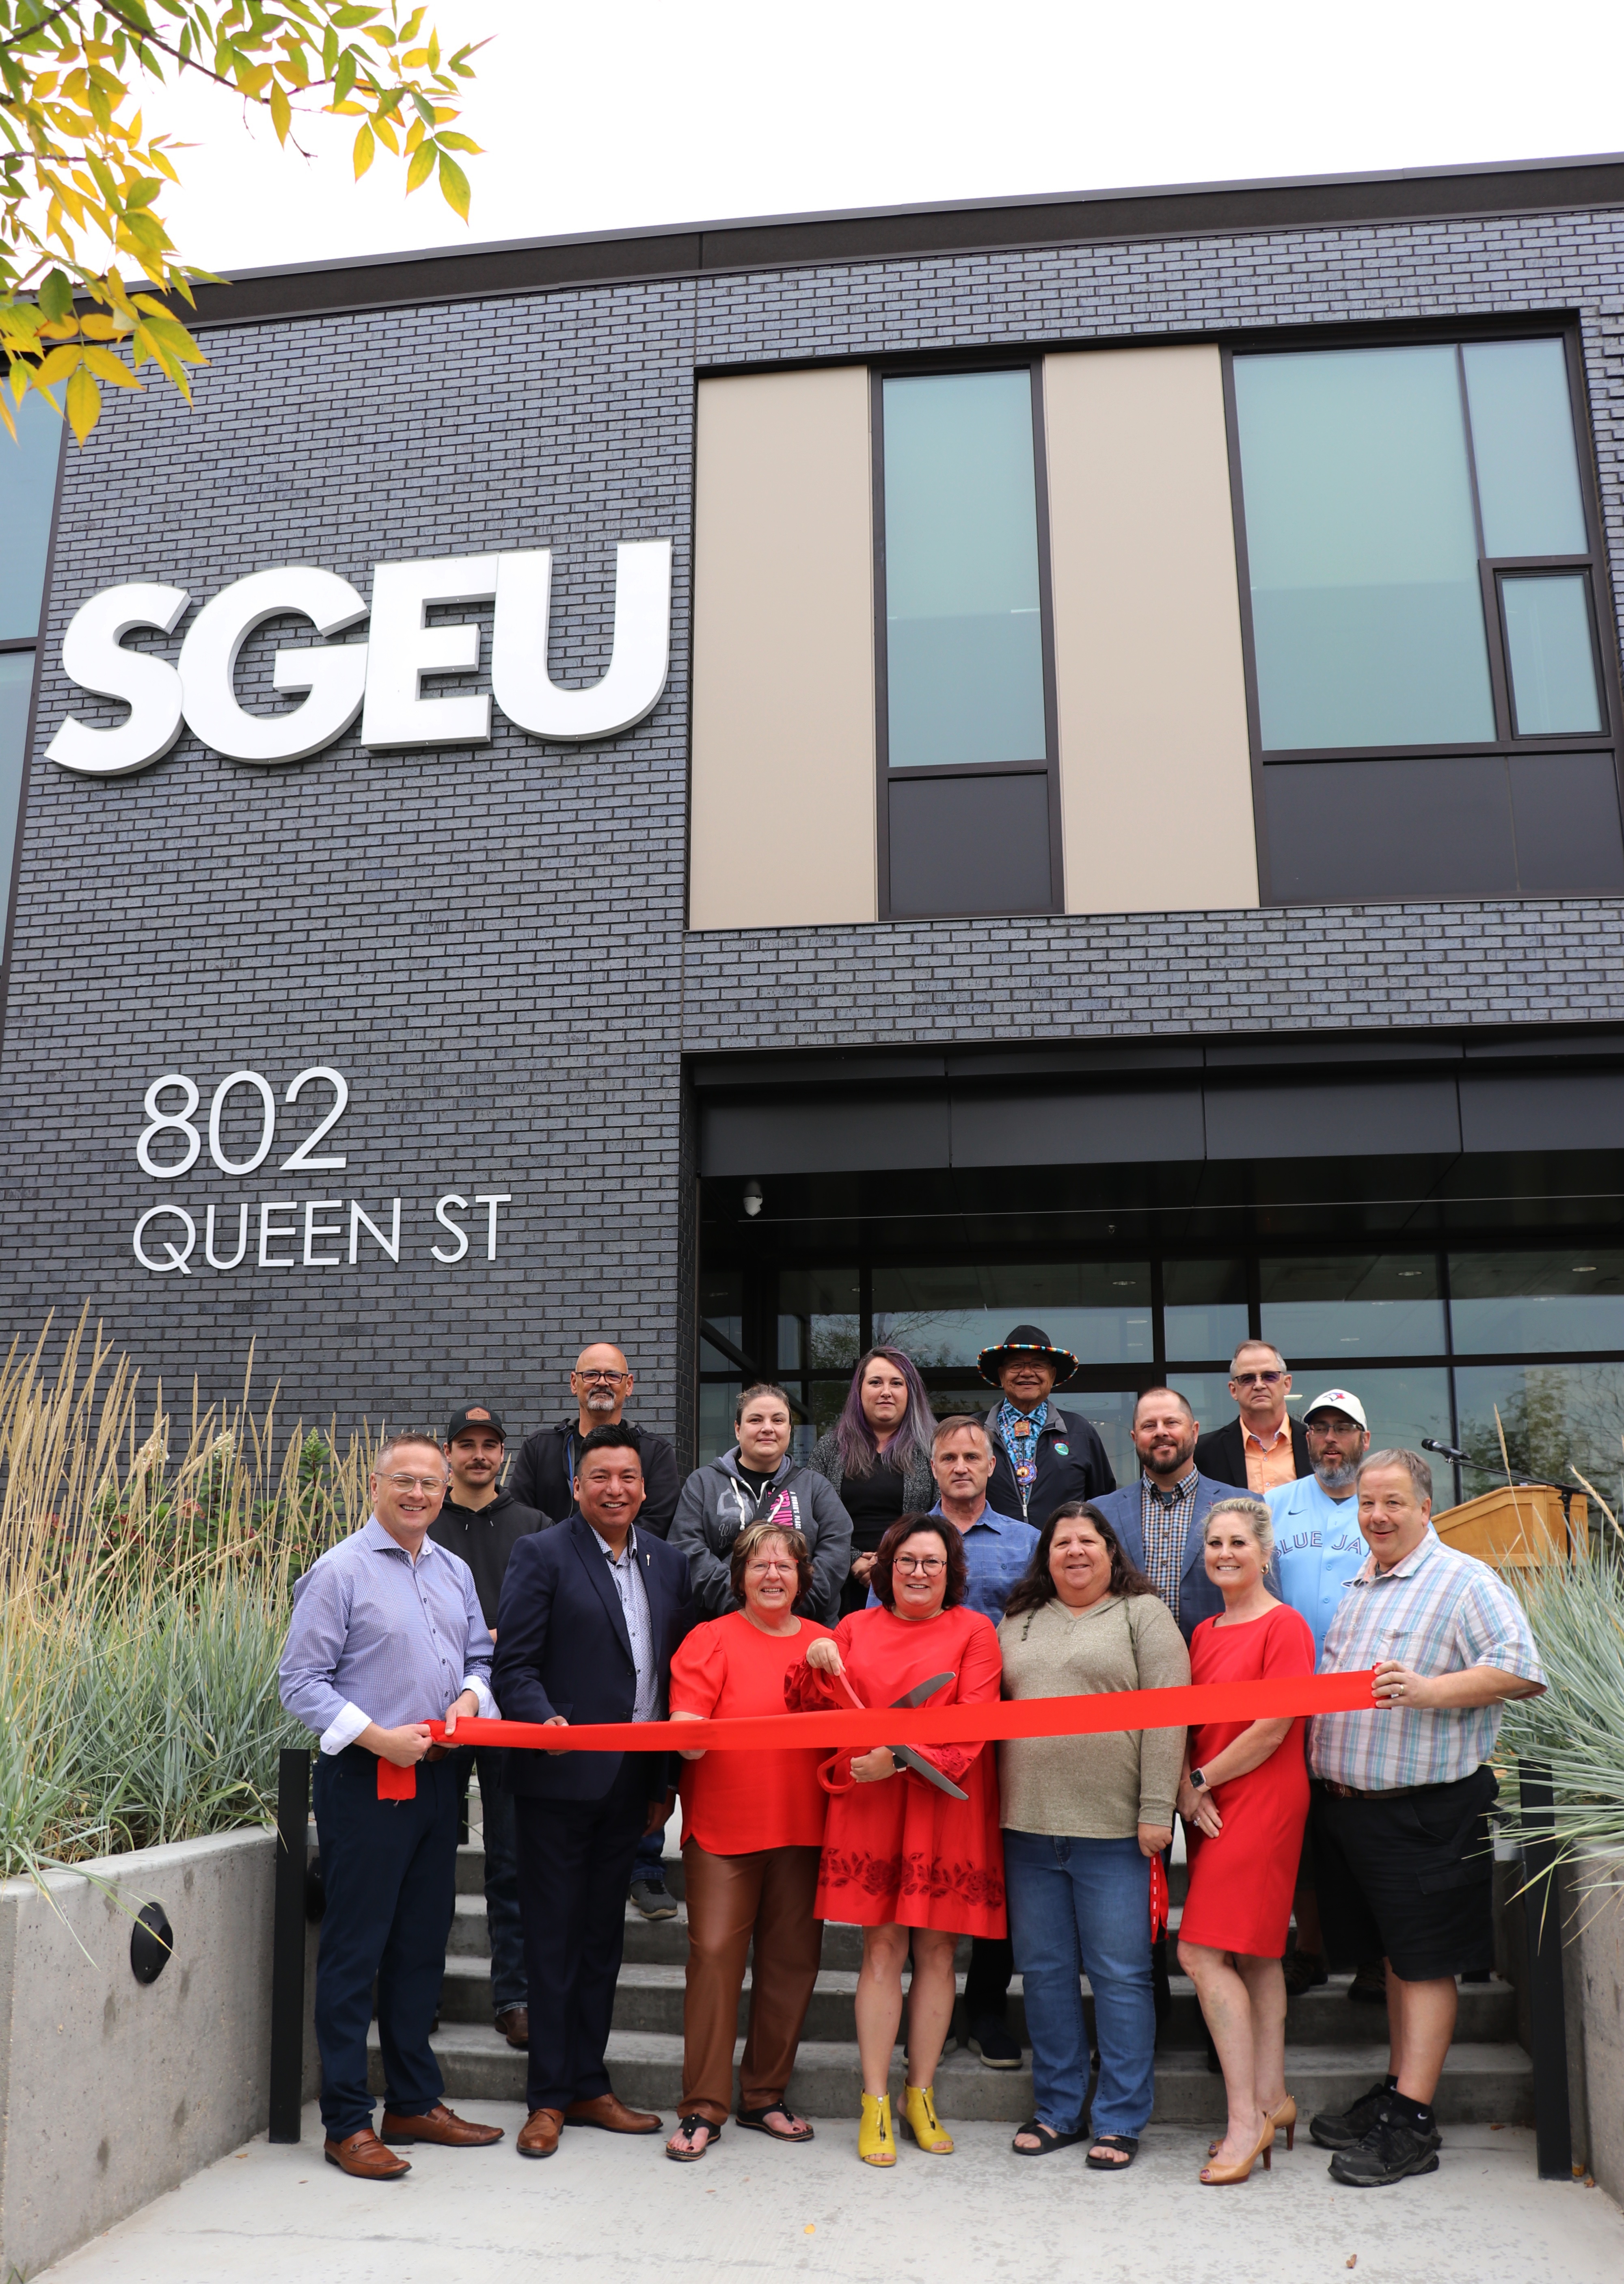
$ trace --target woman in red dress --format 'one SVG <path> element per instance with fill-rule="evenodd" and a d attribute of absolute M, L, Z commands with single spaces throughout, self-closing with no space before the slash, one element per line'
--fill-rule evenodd
<path fill-rule="evenodd" d="M 1199 2176 L 1209 2186 L 1245 2180 L 1261 2154 L 1268 2169 L 1277 2128 L 1284 2127 L 1292 2147 L 1297 2109 L 1283 2082 L 1286 1995 L 1282 1967 L 1309 1797 L 1301 1718 L 1211 1723 L 1191 1730 L 1177 1800 L 1191 1851 L 1190 1886 L 1180 1924 L 1179 1962 L 1193 1982 L 1224 2073 L 1229 2127 Z M 1316 1667 L 1312 1631 L 1301 1615 L 1277 1601 L 1264 1583 L 1274 1545 L 1269 1506 L 1261 1499 L 1238 1495 L 1215 1502 L 1204 1524 L 1206 1572 L 1224 1596 L 1224 1612 L 1197 1625 L 1191 1641 L 1191 1681 L 1196 1686 L 1310 1676 Z"/>
<path fill-rule="evenodd" d="M 803 1748 L 775 1752 L 683 1752 L 683 1845 L 690 1948 L 685 1983 L 683 2083 L 678 2129 L 666 2146 L 672 2160 L 695 2162 L 721 2135 L 733 2087 L 733 2055 L 746 1958 L 754 1950 L 737 2123 L 784 2142 L 810 2141 L 814 2129 L 787 2106 L 786 2091 L 820 1963 L 822 1933 L 814 1905 L 827 1803 L 817 1775 L 822 1754 Z M 783 1714 L 785 1675 L 829 1630 L 794 1609 L 815 1584 L 808 1542 L 800 1533 L 767 1521 L 740 1529 L 730 1553 L 730 1582 L 743 1607 L 693 1629 L 672 1657 L 669 1694 L 672 1721 Z"/>
<path fill-rule="evenodd" d="M 863 1925 L 865 1939 L 855 2012 L 864 2080 L 858 2154 L 868 2163 L 887 2167 L 896 2161 L 887 2084 L 902 2010 L 902 1971 L 912 1946 L 904 2115 L 919 2147 L 933 2155 L 950 2155 L 954 2145 L 933 2112 L 933 2077 L 955 2004 L 955 1944 L 961 1934 L 1003 1936 L 1006 1922 L 995 1757 L 975 1744 L 916 1748 L 968 1795 L 961 1802 L 897 1764 L 887 1746 L 836 1756 L 816 1905 L 818 1918 Z M 870 1582 L 881 1607 L 851 1614 L 785 1678 L 785 1702 L 793 1709 L 821 1710 L 851 1702 L 837 1678 L 844 1675 L 863 1705 L 887 1706 L 935 1675 L 949 1677 L 930 1703 L 997 1701 L 1002 1659 L 991 1621 L 964 1605 L 967 1568 L 959 1533 L 938 1515 L 903 1515 L 881 1539 Z"/>

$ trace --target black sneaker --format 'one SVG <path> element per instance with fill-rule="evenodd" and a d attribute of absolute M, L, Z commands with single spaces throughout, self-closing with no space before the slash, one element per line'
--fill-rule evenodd
<path fill-rule="evenodd" d="M 1346 2113 L 1317 2113 L 1309 2124 L 1310 2139 L 1320 2147 L 1339 2151 L 1347 2149 L 1361 2142 L 1384 2116 L 1393 2096 L 1385 2084 L 1378 2084 L 1355 2100 Z"/>
<path fill-rule="evenodd" d="M 1288 1998 L 1300 1997 L 1310 1989 L 1323 1985 L 1328 1982 L 1328 1972 L 1322 1955 L 1293 1948 L 1285 1958 L 1283 1971 Z"/>
<path fill-rule="evenodd" d="M 970 2051 L 977 2054 L 986 2067 L 1002 2069 L 1019 2069 L 1022 2059 L 1022 2048 L 1003 2022 L 983 2020 L 971 2026 L 965 2042 Z"/>
<path fill-rule="evenodd" d="M 1390 2186 L 1411 2175 L 1423 2175 L 1437 2171 L 1441 2137 L 1435 2124 L 1423 2131 L 1387 2109 L 1357 2144 L 1337 2152 L 1328 2170 L 1331 2178 L 1341 2185 L 1357 2186 Z"/>
<path fill-rule="evenodd" d="M 661 1881 L 636 1880 L 630 1883 L 629 1900 L 645 1920 L 652 1921 L 672 1920 L 677 1915 L 677 1906 Z"/>
<path fill-rule="evenodd" d="M 1359 1966 L 1348 1989 L 1347 1997 L 1352 2003 L 1386 2006 L 1387 1993 L 1385 1967 L 1381 1962 Z"/>

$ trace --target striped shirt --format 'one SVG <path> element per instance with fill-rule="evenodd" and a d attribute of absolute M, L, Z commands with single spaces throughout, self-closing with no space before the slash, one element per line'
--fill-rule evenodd
<path fill-rule="evenodd" d="M 1193 1465 L 1170 1492 L 1165 1492 L 1146 1475 L 1141 1480 L 1141 1520 L 1145 1572 L 1175 1619 L 1179 1616 L 1180 1588 L 1186 1547 L 1199 1482 L 1199 1473 Z"/>
<path fill-rule="evenodd" d="M 1446 1546 L 1430 1528 L 1418 1547 L 1388 1571 L 1380 1570 L 1372 1555 L 1344 1588 L 1325 1641 L 1321 1672 L 1361 1671 L 1383 1660 L 1396 1660 L 1411 1670 L 1430 1677 L 1488 1665 L 1535 1682 L 1544 1679 L 1532 1634 L 1518 1600 L 1492 1568 L 1474 1558 Z M 1367 1792 L 1452 1782 L 1472 1774 L 1495 1750 L 1503 1708 L 1495 1704 L 1473 1709 L 1386 1709 L 1316 1715 L 1310 1724 L 1309 1759 L 1315 1775 Z"/>

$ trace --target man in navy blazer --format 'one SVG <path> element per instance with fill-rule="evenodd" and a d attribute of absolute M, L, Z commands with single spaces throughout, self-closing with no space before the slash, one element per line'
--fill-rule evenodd
<path fill-rule="evenodd" d="M 1174 1614 L 1187 1641 L 1198 1623 L 1222 1610 L 1222 1596 L 1206 1576 L 1203 1523 L 1215 1499 L 1234 1493 L 1237 1487 L 1208 1478 L 1196 1469 L 1193 1455 L 1200 1428 L 1185 1397 L 1163 1387 L 1143 1391 L 1136 1406 L 1131 1436 L 1141 1464 L 1141 1478 L 1092 1502 L 1113 1528 L 1128 1558 L 1144 1573 Z"/>
<path fill-rule="evenodd" d="M 565 2123 L 638 2135 L 660 2130 L 660 2116 L 629 2109 L 613 2092 L 604 2061 L 622 1949 L 627 1886 L 638 1839 L 660 1828 L 669 1811 L 667 1754 L 512 1752 L 510 1757 L 529 1992 L 528 2119 L 517 2141 L 520 2155 L 538 2158 L 553 2155 Z M 503 1583 L 495 1631 L 504 1718 L 560 1725 L 663 1719 L 672 1655 L 695 1620 L 685 1559 L 661 1540 L 635 1529 L 645 1490 L 636 1438 L 625 1426 L 597 1428 L 578 1446 L 573 1514 L 559 1526 L 517 1543 Z"/>

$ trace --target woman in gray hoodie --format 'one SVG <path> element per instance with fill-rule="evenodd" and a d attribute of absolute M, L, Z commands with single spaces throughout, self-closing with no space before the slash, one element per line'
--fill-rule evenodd
<path fill-rule="evenodd" d="M 680 1495 L 668 1539 L 688 1560 L 692 1593 L 706 1618 L 719 1616 L 741 1607 L 730 1582 L 730 1553 L 740 1529 L 755 1521 L 771 1521 L 800 1532 L 808 1543 L 813 1572 L 812 1588 L 795 1605 L 797 1612 L 829 1625 L 835 1622 L 850 1563 L 852 1521 L 837 1493 L 824 1477 L 787 1456 L 793 1425 L 790 1400 L 782 1388 L 760 1383 L 744 1389 L 735 1405 L 736 1444 L 728 1453 L 691 1474 Z"/>

